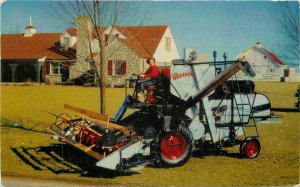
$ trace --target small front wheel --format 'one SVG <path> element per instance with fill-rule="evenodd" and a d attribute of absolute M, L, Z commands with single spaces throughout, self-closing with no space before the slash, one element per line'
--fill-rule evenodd
<path fill-rule="evenodd" d="M 242 156 L 242 157 L 247 158 L 255 158 L 259 155 L 261 146 L 260 147 L 260 143 L 258 139 L 256 138 L 252 139 L 251 139 L 243 141 L 240 145 L 240 152 Z"/>

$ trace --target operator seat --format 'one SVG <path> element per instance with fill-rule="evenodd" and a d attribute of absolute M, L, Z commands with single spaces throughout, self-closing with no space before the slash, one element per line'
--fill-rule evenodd
<path fill-rule="evenodd" d="M 169 92 L 170 82 L 170 69 L 168 68 L 163 68 L 165 69 L 161 69 L 161 72 L 158 78 L 152 79 L 151 80 L 153 81 L 154 85 L 152 86 L 148 86 L 146 90 L 147 92 L 145 101 L 149 103 L 163 103 L 163 99 L 164 101 L 167 96 L 166 94 Z"/>

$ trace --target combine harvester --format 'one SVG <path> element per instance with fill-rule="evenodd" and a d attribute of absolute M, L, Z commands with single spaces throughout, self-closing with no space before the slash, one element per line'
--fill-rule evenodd
<path fill-rule="evenodd" d="M 216 76 L 214 64 L 221 64 L 225 62 L 205 63 L 196 63 L 194 59 L 187 61 L 173 62 L 170 74 L 164 72 L 156 82 L 155 87 L 149 87 L 144 95 L 145 101 L 141 102 L 138 98 L 143 79 L 135 78 L 126 81 L 135 81 L 135 89 L 133 95 L 126 95 L 125 105 L 137 110 L 126 117 L 112 120 L 106 115 L 68 105 L 64 108 L 76 113 L 75 118 L 65 113 L 56 116 L 55 123 L 48 127 L 48 130 L 65 142 L 84 152 L 96 161 L 94 166 L 120 172 L 150 164 L 160 167 L 175 167 L 184 164 L 189 158 L 194 150 L 201 150 L 204 145 L 210 145 L 218 150 L 224 147 L 240 145 L 240 154 L 246 158 L 254 158 L 259 155 L 260 149 L 259 135 L 256 125 L 256 119 L 263 120 L 271 116 L 271 106 L 267 97 L 254 91 L 254 83 L 250 81 L 231 80 L 239 70 L 250 76 L 255 75 L 248 62 L 240 60 L 227 62 L 232 65 Z"/>

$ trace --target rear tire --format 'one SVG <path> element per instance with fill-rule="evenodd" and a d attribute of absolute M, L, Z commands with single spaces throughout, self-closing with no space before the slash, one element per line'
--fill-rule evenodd
<path fill-rule="evenodd" d="M 164 133 L 161 137 L 159 143 L 160 153 L 160 157 L 161 165 L 164 167 L 175 167 L 180 166 L 187 162 L 190 157 L 192 153 L 193 147 L 193 138 L 191 133 L 189 129 L 184 127 L 180 127 L 178 131 L 172 131 Z"/>
<path fill-rule="evenodd" d="M 243 141 L 240 145 L 240 152 L 243 158 L 251 158 L 249 159 L 255 158 L 259 155 L 261 147 L 260 144 L 259 140 L 256 138 L 252 139 L 251 139 Z"/>

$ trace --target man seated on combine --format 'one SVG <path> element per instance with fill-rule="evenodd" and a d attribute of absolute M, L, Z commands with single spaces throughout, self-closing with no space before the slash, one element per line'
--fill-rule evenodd
<path fill-rule="evenodd" d="M 156 80 L 159 76 L 160 75 L 160 71 L 159 67 L 156 66 L 155 62 L 155 58 L 152 57 L 152 58 L 147 59 L 147 63 L 149 66 L 149 67 L 145 73 L 141 73 L 138 77 L 140 78 L 144 78 L 148 79 L 146 80 L 142 83 L 141 84 L 141 89 L 140 91 L 142 92 L 147 88 L 150 86 L 154 86 Z M 133 107 L 135 100 L 131 95 L 127 95 L 125 99 L 120 107 L 113 120 L 114 122 L 120 121 L 127 109 Z"/>
<path fill-rule="evenodd" d="M 154 86 L 156 80 L 159 76 L 161 71 L 160 72 L 160 68 L 155 64 L 155 58 L 149 58 L 148 60 L 147 58 L 147 63 L 149 66 L 149 67 L 145 73 L 142 73 L 138 76 L 141 78 L 151 79 L 143 82 L 142 85 L 141 91 L 143 92 L 145 88 L 146 88 L 150 86 Z"/>

